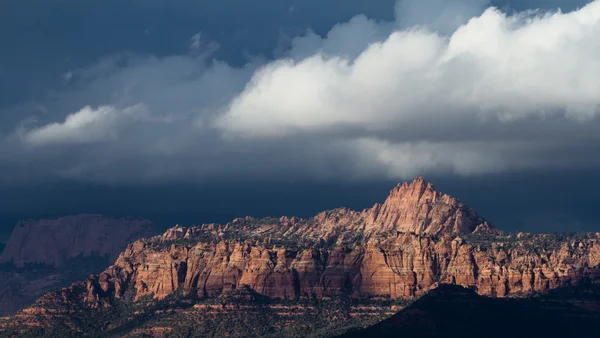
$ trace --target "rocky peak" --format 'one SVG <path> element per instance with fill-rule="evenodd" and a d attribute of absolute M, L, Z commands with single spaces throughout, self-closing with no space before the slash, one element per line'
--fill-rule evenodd
<path fill-rule="evenodd" d="M 433 234 L 473 232 L 478 226 L 485 224 L 482 228 L 491 228 L 491 225 L 473 211 L 465 206 L 458 200 L 451 196 L 437 192 L 432 184 L 421 177 L 417 177 L 410 183 L 405 182 L 392 189 L 388 197 L 383 204 L 377 204 L 372 208 L 366 211 L 367 215 L 367 229 L 369 233 L 393 230 L 404 232 L 411 232 L 419 234 Z"/>
<path fill-rule="evenodd" d="M 295 241 L 302 240 L 304 245 L 325 242 L 341 244 L 357 243 L 375 237 L 385 236 L 391 232 L 413 233 L 421 235 L 433 234 L 438 235 L 477 232 L 487 232 L 493 229 L 491 225 L 473 211 L 451 196 L 436 191 L 433 184 L 418 176 L 410 183 L 405 182 L 394 187 L 383 204 L 376 204 L 371 208 L 359 212 L 345 208 L 339 208 L 322 212 L 310 219 L 284 216 L 277 218 L 256 219 L 251 217 L 238 218 L 225 225 L 204 225 L 197 227 L 186 228 L 178 226 L 168 230 L 162 237 L 163 241 L 171 241 L 183 238 L 194 238 L 198 236 L 217 238 L 252 238 L 259 234 L 267 241 L 271 239 L 285 241 L 291 238 Z"/>
<path fill-rule="evenodd" d="M 384 204 L 393 205 L 406 200 L 411 200 L 417 203 L 429 203 L 427 202 L 435 203 L 441 194 L 436 191 L 432 183 L 427 181 L 422 177 L 417 177 L 410 183 L 406 182 L 399 184 L 393 189 L 391 190 L 389 195 Z"/>

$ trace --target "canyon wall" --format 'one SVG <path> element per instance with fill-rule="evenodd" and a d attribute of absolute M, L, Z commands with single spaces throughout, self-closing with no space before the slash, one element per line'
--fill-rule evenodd
<path fill-rule="evenodd" d="M 134 290 L 135 298 L 149 295 L 161 299 L 181 288 L 185 294 L 194 294 L 200 297 L 211 297 L 226 291 L 246 286 L 263 295 L 275 298 L 294 299 L 304 297 L 325 297 L 347 292 L 356 297 L 389 297 L 394 298 L 418 296 L 441 282 L 473 287 L 481 294 L 500 297 L 546 291 L 587 278 L 600 278 L 600 239 L 598 235 L 583 239 L 567 239 L 561 242 L 553 242 L 553 248 L 535 248 L 531 246 L 540 238 L 534 236 L 510 242 L 501 241 L 484 246 L 468 243 L 459 236 L 443 236 L 439 239 L 408 233 L 399 233 L 385 238 L 372 238 L 363 244 L 352 247 L 337 247 L 331 250 L 321 249 L 289 249 L 279 246 L 256 245 L 232 240 L 223 240 L 217 243 L 201 242 L 191 245 L 169 243 L 164 237 L 140 240 L 130 245 L 109 269 L 87 281 L 87 302 L 100 304 L 109 294 L 119 299 L 128 288 Z"/>

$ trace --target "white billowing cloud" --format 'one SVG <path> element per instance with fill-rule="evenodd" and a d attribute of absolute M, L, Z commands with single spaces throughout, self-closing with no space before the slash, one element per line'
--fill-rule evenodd
<path fill-rule="evenodd" d="M 344 144 L 354 171 L 349 175 L 364 176 L 408 177 L 428 172 L 450 172 L 461 175 L 468 175 L 544 167 L 560 167 L 567 163 L 581 163 L 581 159 L 547 160 L 554 149 L 559 150 L 554 134 L 558 131 L 581 127 L 582 120 L 595 125 L 600 106 L 600 1 L 595 1 L 575 12 L 531 12 L 508 15 L 495 8 L 482 9 L 486 1 L 467 1 L 446 11 L 427 12 L 434 20 L 432 27 L 420 24 L 403 30 L 392 30 L 383 40 L 373 27 L 378 24 L 368 20 L 356 19 L 319 41 L 310 36 L 296 41 L 294 48 L 315 51 L 309 56 L 299 59 L 294 52 L 289 58 L 268 64 L 257 71 L 242 93 L 233 100 L 224 113 L 215 120 L 215 126 L 228 136 L 248 140 L 292 140 L 300 135 L 331 135 L 331 144 Z M 355 45 L 363 49 L 358 53 L 344 45 L 349 41 L 343 31 L 346 27 L 349 33 L 364 28 Z M 412 1 L 401 1 L 396 9 L 406 8 L 410 14 L 419 7 Z M 574 140 L 567 140 L 571 147 L 579 147 Z M 464 16 L 478 11 L 482 13 L 475 17 Z M 448 36 L 442 33 L 450 27 L 454 28 Z M 537 130 L 535 139 L 527 130 Z M 333 53 L 331 46 L 343 46 Z"/>
<path fill-rule="evenodd" d="M 13 134 L 5 136 L 0 143 L 0 158 L 4 153 L 9 154 L 14 171 L 25 180 L 30 180 L 36 177 L 55 177 L 77 180 L 116 183 L 144 183 L 171 180 L 204 180 L 234 174 L 226 169 L 232 162 L 229 146 L 220 144 L 216 131 L 205 126 L 231 98 L 241 91 L 256 67 L 252 62 L 241 68 L 234 68 L 220 61 L 208 60 L 208 55 L 201 51 L 185 55 L 160 58 L 152 56 L 121 55 L 103 60 L 91 68 L 73 70 L 73 80 L 69 90 L 59 92 L 35 109 L 26 105 L 16 107 L 14 111 L 31 111 L 34 117 L 21 121 Z M 234 168 L 243 167 L 239 163 Z"/>
<path fill-rule="evenodd" d="M 280 178 L 336 179 L 409 178 L 418 174 L 439 173 L 471 175 L 533 169 L 549 170 L 600 166 L 599 120 L 600 86 L 600 0 L 572 13 L 524 13 L 509 15 L 495 8 L 485 9 L 487 1 L 479 0 L 402 0 L 396 7 L 397 22 L 380 22 L 360 15 L 345 23 L 336 24 L 324 38 L 312 32 L 296 37 L 280 59 L 267 61 L 257 58 L 240 68 L 212 59 L 211 43 L 198 34 L 191 37 L 189 54 L 165 57 L 127 55 L 107 59 L 86 70 L 73 70 L 67 91 L 61 91 L 34 111 L 36 126 L 26 122 L 7 147 L 0 144 L 0 150 L 15 155 L 15 166 L 43 168 L 45 176 L 51 173 L 72 179 L 117 182 L 154 182 L 164 180 L 189 180 Z"/>
<path fill-rule="evenodd" d="M 228 110 L 216 124 L 225 131 L 245 136 L 279 136 L 348 124 L 354 124 L 362 128 L 394 127 L 410 118 L 429 118 L 462 112 L 487 118 L 517 119 L 535 115 L 563 115 L 580 119 L 594 117 L 598 112 L 600 105 L 600 39 L 600 1 L 596 1 L 576 12 L 547 14 L 533 17 L 510 16 L 491 8 L 461 27 L 447 38 L 433 32 L 421 30 L 396 31 L 384 41 L 373 43 L 354 60 L 320 53 L 299 61 L 283 60 L 266 66 L 257 72 L 242 94 L 234 99 Z"/>
<path fill-rule="evenodd" d="M 127 120 L 134 120 L 143 116 L 144 112 L 144 106 L 137 105 L 123 109 L 118 109 L 111 106 L 101 106 L 96 109 L 87 106 L 76 112 L 67 116 L 63 123 L 51 123 L 25 132 L 23 136 L 24 140 L 29 144 L 35 146 L 40 146 L 58 144 L 79 144 L 114 141 L 118 138 L 118 130 L 121 126 L 120 123 Z"/>
<path fill-rule="evenodd" d="M 437 59 L 431 56 L 437 54 L 443 45 L 443 38 L 420 31 L 394 32 L 385 42 L 372 44 L 352 62 L 342 57 L 330 57 L 320 53 L 298 62 L 285 60 L 269 64 L 257 72 L 242 94 L 234 99 L 228 111 L 217 122 L 217 126 L 225 131 L 254 136 L 275 136 L 345 125 L 359 125 L 363 127 L 377 127 L 402 118 L 402 111 L 420 113 L 428 104 L 426 95 L 431 89 L 414 85 L 422 73 L 429 71 Z"/>
<path fill-rule="evenodd" d="M 564 14 L 559 12 L 531 18 L 526 16 L 507 17 L 497 10 L 489 9 L 481 17 L 471 20 L 468 25 L 459 28 L 450 39 L 448 48 L 442 62 L 446 63 L 456 61 L 475 70 L 470 75 L 473 87 L 466 98 L 482 107 L 484 112 L 489 109 L 505 118 L 512 119 L 525 117 L 531 115 L 565 113 L 567 117 L 586 118 L 596 116 L 599 106 L 600 79 L 594 75 L 600 72 L 600 61 L 598 52 L 600 45 L 600 1 L 596 1 L 578 11 Z"/>

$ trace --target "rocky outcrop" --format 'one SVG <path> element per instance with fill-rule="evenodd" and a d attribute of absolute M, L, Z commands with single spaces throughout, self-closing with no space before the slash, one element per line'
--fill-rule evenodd
<path fill-rule="evenodd" d="M 420 295 L 441 282 L 476 288 L 480 294 L 500 297 L 543 292 L 584 279 L 600 279 L 600 240 L 596 237 L 581 239 L 556 239 L 555 248 L 542 249 L 534 247 L 537 237 L 518 240 L 501 237 L 485 247 L 467 242 L 460 237 L 443 236 L 439 239 L 410 233 L 400 233 L 393 236 L 371 240 L 353 247 L 293 249 L 277 246 L 259 245 L 233 240 L 222 240 L 216 243 L 199 242 L 192 245 L 167 244 L 161 239 L 140 240 L 129 246 L 112 267 L 88 282 L 88 302 L 99 305 L 103 299 L 97 295 L 110 294 L 119 299 L 127 289 L 135 290 L 135 299 L 148 295 L 161 299 L 181 288 L 185 294 L 194 294 L 200 297 L 211 297 L 227 291 L 246 286 L 267 297 L 289 299 L 330 296 L 347 292 L 356 297 L 377 297 L 408 298 Z"/>
<path fill-rule="evenodd" d="M 115 259 L 127 244 L 139 238 L 152 235 L 153 229 L 151 222 L 142 219 L 130 218 L 117 219 L 98 215 L 75 215 L 64 217 L 21 222 L 15 226 L 5 249 L 0 256 L 0 263 L 11 262 L 17 266 L 23 266 L 27 264 L 45 264 L 58 267 L 71 258 L 82 256 L 108 256 L 111 261 Z"/>
<path fill-rule="evenodd" d="M 421 234 L 437 234 L 473 232 L 478 227 L 492 228 L 489 224 L 472 210 L 463 205 L 460 201 L 448 195 L 437 192 L 431 183 L 425 181 L 422 177 L 418 177 L 411 184 L 405 183 L 399 185 L 391 191 L 389 196 L 383 204 L 377 204 L 372 208 L 364 212 L 366 214 L 365 231 L 370 234 L 391 230 Z"/>

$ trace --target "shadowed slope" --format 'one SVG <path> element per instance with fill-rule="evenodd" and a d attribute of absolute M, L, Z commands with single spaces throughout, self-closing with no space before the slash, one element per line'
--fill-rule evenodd
<path fill-rule="evenodd" d="M 389 318 L 369 328 L 341 336 L 346 338 L 365 337 L 535 337 L 554 337 L 597 336 L 600 331 L 600 285 L 584 283 L 576 286 L 557 289 L 544 296 L 522 299 L 501 299 L 484 297 L 471 290 L 455 285 L 442 285 L 425 295 L 410 306 Z"/>

